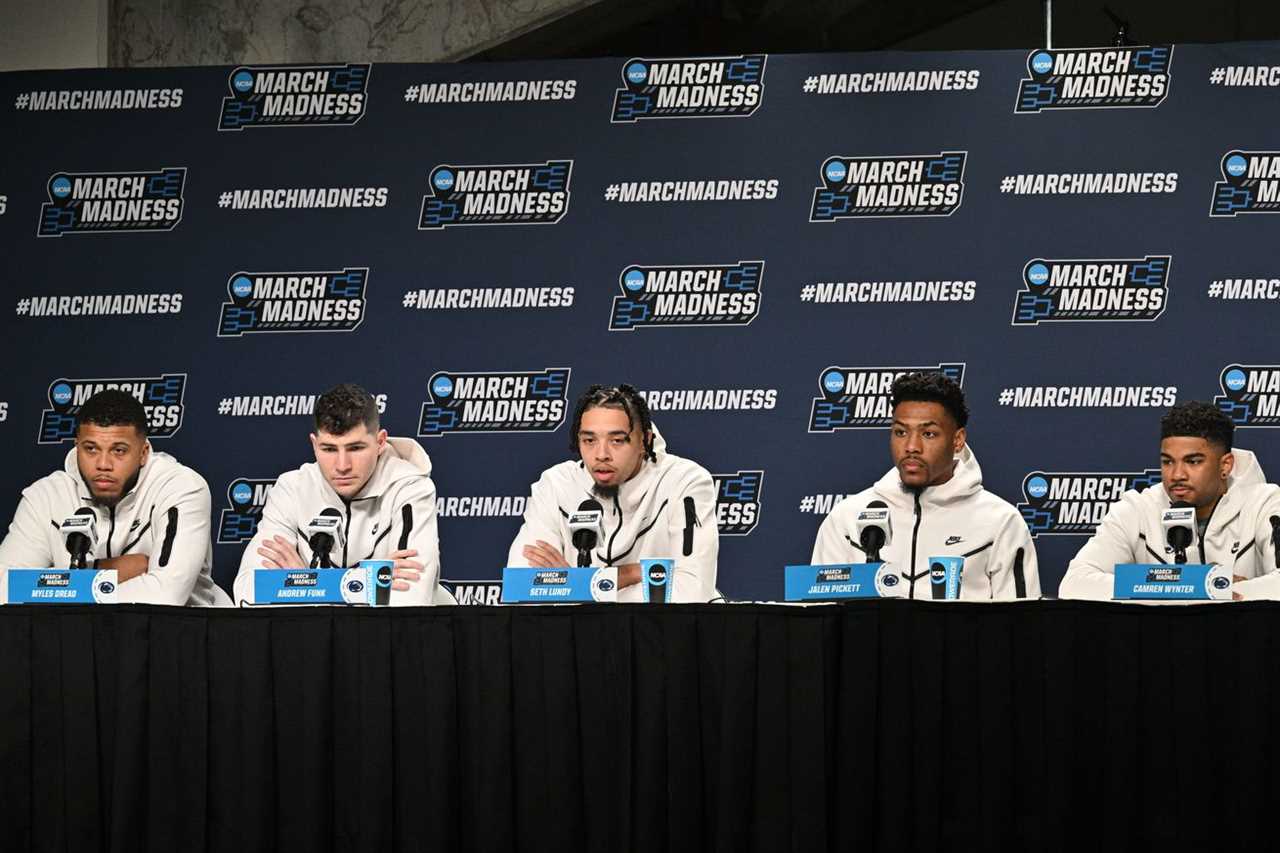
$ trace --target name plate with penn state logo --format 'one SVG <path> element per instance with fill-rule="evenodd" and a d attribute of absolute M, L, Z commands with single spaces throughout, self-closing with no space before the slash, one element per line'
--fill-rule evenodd
<path fill-rule="evenodd" d="M 502 587 L 502 603 L 511 603 L 617 602 L 617 570 L 613 567 L 562 568 L 548 569 L 517 567 L 503 568 Z"/>
<path fill-rule="evenodd" d="M 282 569 L 257 569 L 254 573 L 254 604 L 259 605 L 320 604 L 384 606 L 388 604 L 392 578 L 392 561 L 366 560 L 351 568 L 318 569 L 314 568 Z"/>
<path fill-rule="evenodd" d="M 896 575 L 890 572 L 880 572 L 884 563 L 864 563 L 858 564 L 814 565 L 789 565 L 785 567 L 785 601 L 827 601 L 860 598 L 876 598 L 882 595 L 877 584 L 877 574 L 896 583 Z"/>
<path fill-rule="evenodd" d="M 1232 577 L 1229 569 L 1216 565 L 1194 564 L 1116 564 L 1113 597 L 1117 600 L 1232 600 Z"/>
<path fill-rule="evenodd" d="M 117 604 L 117 571 L 113 569 L 94 570 L 88 569 L 71 570 L 48 568 L 9 568 L 7 572 L 7 604 Z"/>

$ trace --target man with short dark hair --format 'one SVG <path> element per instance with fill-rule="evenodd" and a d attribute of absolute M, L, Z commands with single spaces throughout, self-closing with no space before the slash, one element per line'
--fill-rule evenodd
<path fill-rule="evenodd" d="M 425 605 L 451 602 L 451 596 L 438 587 L 439 563 L 435 492 L 429 457 L 416 440 L 389 436 L 381 426 L 376 402 L 366 390 L 355 384 L 340 384 L 317 397 L 314 408 L 315 430 L 310 436 L 315 461 L 280 476 L 269 491 L 256 534 L 245 549 L 235 583 L 236 602 L 253 602 L 253 573 L 256 568 L 308 568 L 313 555 L 304 532 L 310 521 L 328 509 L 337 512 L 343 532 L 341 550 L 329 555 L 336 567 L 355 567 L 360 560 L 374 559 L 394 561 L 391 605 Z"/>
<path fill-rule="evenodd" d="M 941 373 L 925 372 L 900 375 L 891 388 L 890 451 L 894 467 L 871 487 L 840 502 L 825 519 L 818 532 L 811 560 L 814 565 L 868 562 L 855 531 L 857 516 L 874 501 L 888 507 L 891 523 L 891 541 L 880 555 L 903 579 L 907 598 L 931 598 L 930 563 L 933 557 L 962 557 L 960 599 L 977 600 L 1039 598 L 1040 590 L 1036 554 L 1028 528 L 1015 507 L 983 488 L 981 468 L 967 444 L 968 409 L 960 386 Z"/>
<path fill-rule="evenodd" d="M 508 567 L 560 568 L 578 564 L 566 555 L 576 555 L 567 518 L 586 500 L 598 500 L 603 506 L 603 535 L 591 553 L 591 565 L 618 567 L 618 602 L 642 602 L 640 559 L 674 559 L 670 600 L 678 602 L 707 602 L 716 596 L 718 537 L 715 482 L 703 466 L 666 452 L 665 442 L 652 423 L 646 401 L 631 385 L 611 386 L 591 385 L 577 402 L 570 432 L 570 448 L 574 458 L 547 469 L 532 487 L 521 528 L 509 550 Z"/>
<path fill-rule="evenodd" d="M 117 570 L 119 601 L 176 605 L 229 605 L 228 596 L 211 580 L 210 491 L 203 477 L 165 453 L 153 451 L 147 437 L 147 413 L 139 401 L 122 390 L 103 390 L 87 399 L 78 413 L 74 447 L 66 456 L 64 468 L 40 479 L 24 490 L 8 532 L 0 547 L 0 568 L 67 568 L 71 558 L 59 531 L 62 520 L 82 509 L 91 511 L 96 524 L 98 545 L 89 557 L 96 568 Z M 7 598 L 6 583 L 0 591 L 0 602 Z"/>
<path fill-rule="evenodd" d="M 1280 489 L 1267 484 L 1252 452 L 1232 448 L 1234 426 L 1227 416 L 1211 403 L 1192 401 L 1175 405 L 1162 419 L 1160 437 L 1161 485 L 1125 492 L 1111 508 L 1096 531 L 1071 562 L 1058 592 L 1061 598 L 1108 600 L 1114 596 L 1114 565 L 1128 563 L 1167 563 L 1174 557 L 1162 527 L 1162 514 L 1175 502 L 1184 502 L 1196 508 L 1196 535 L 1187 555 L 1190 562 L 1223 565 L 1236 576 L 1235 597 L 1273 597 L 1280 593 L 1280 575 L 1275 574 L 1275 553 L 1270 516 L 1280 515 Z"/>

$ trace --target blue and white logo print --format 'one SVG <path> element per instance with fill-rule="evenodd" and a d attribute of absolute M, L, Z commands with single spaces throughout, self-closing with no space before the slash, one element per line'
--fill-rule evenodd
<path fill-rule="evenodd" d="M 418 224 L 419 230 L 435 230 L 449 226 L 482 225 L 554 224 L 562 219 L 568 209 L 573 160 L 550 160 L 540 163 L 461 166 L 442 164 L 433 168 L 428 179 L 428 194 L 423 197 Z"/>
<path fill-rule="evenodd" d="M 937 365 L 889 367 L 828 367 L 819 372 L 817 379 L 822 396 L 812 399 L 808 432 L 829 432 L 846 429 L 881 429 L 889 427 L 892 421 L 890 397 L 893 382 L 905 373 L 924 372 L 942 373 L 963 387 L 965 363 L 941 363 Z"/>
<path fill-rule="evenodd" d="M 1210 213 L 1210 217 L 1233 217 L 1243 213 L 1280 213 L 1280 151 L 1248 151 L 1232 150 L 1222 156 L 1220 166 L 1223 180 L 1214 184 Z"/>
<path fill-rule="evenodd" d="M 1156 46 L 1076 49 L 1038 49 L 1028 55 L 1026 62 L 1028 76 L 1020 81 L 1014 113 L 1036 113 L 1048 109 L 1076 109 L 1157 107 L 1168 95 L 1173 47 L 1169 45 Z"/>
<path fill-rule="evenodd" d="M 737 471 L 731 474 L 713 474 L 717 489 L 717 519 L 719 536 L 745 536 L 750 534 L 759 524 L 764 474 L 763 469 Z"/>
<path fill-rule="evenodd" d="M 1222 369 L 1220 376 L 1221 394 L 1214 397 L 1214 404 L 1230 418 L 1236 427 L 1280 427 L 1280 365 L 1252 365 L 1230 364 Z"/>
<path fill-rule="evenodd" d="M 763 54 L 727 57 L 677 58 L 650 59 L 636 58 L 625 62 L 621 70 L 623 86 L 615 91 L 611 120 L 615 123 L 633 123 L 639 120 L 654 119 L 725 117 L 748 117 L 756 112 L 763 100 L 763 81 L 767 57 Z"/>
<path fill-rule="evenodd" d="M 1023 500 L 1016 505 L 1033 537 L 1043 535 L 1092 535 L 1114 502 L 1130 489 L 1141 491 L 1162 481 L 1160 469 L 1148 469 L 1140 472 L 1058 472 L 1032 471 L 1025 476 L 1022 484 Z"/>
<path fill-rule="evenodd" d="M 448 434 L 471 433 L 551 432 L 562 426 L 566 412 L 570 368 L 548 368 L 538 371 L 472 373 L 468 372 L 440 371 L 431 376 L 427 386 L 430 399 L 422 404 L 418 433 L 419 437 L 433 437 Z"/>
<path fill-rule="evenodd" d="M 629 331 L 641 327 L 715 326 L 745 326 L 759 314 L 764 261 L 740 261 L 729 265 L 656 266 L 628 266 L 619 275 L 620 295 L 614 295 L 609 326 L 610 331 Z"/>
<path fill-rule="evenodd" d="M 216 540 L 218 544 L 237 544 L 250 541 L 255 534 L 270 490 L 274 485 L 275 479 L 258 479 L 241 477 L 232 481 L 227 487 L 227 507 L 221 510 Z"/>
<path fill-rule="evenodd" d="M 1128 259 L 1033 259 L 1025 263 L 1022 274 L 1022 288 L 1016 293 L 1011 325 L 1036 325 L 1041 322 L 1154 321 L 1162 315 L 1167 305 L 1171 255 L 1162 255 Z"/>
<path fill-rule="evenodd" d="M 359 327 L 364 317 L 369 267 L 361 267 L 330 271 L 236 272 L 229 277 L 227 287 L 230 301 L 222 303 L 217 332 L 218 337 L 239 337 L 245 334 L 276 332 L 350 332 Z"/>
<path fill-rule="evenodd" d="M 830 156 L 819 167 L 820 182 L 814 192 L 810 215 L 810 222 L 828 222 L 848 218 L 950 216 L 962 204 L 967 151 L 949 151 L 936 154 L 862 157 Z"/>
<path fill-rule="evenodd" d="M 183 208 L 183 193 L 187 171 L 185 167 L 167 167 L 156 171 L 75 173 L 59 172 L 51 176 L 47 184 L 48 202 L 42 204 L 37 232 L 39 237 L 58 237 L 68 234 L 102 234 L 171 231 L 181 222 Z"/>
<path fill-rule="evenodd" d="M 126 392 L 142 403 L 148 419 L 148 439 L 169 438 L 181 427 L 184 410 L 184 399 L 187 374 L 165 374 L 155 377 L 85 379 L 58 378 L 52 381 L 48 389 L 49 408 L 42 411 L 37 444 L 57 444 L 74 439 L 78 412 L 86 400 L 102 390 L 115 389 Z"/>
<path fill-rule="evenodd" d="M 288 127 L 345 126 L 354 125 L 365 113 L 367 106 L 367 88 L 371 64 L 296 66 L 245 66 L 234 69 L 227 80 L 229 96 L 223 99 L 218 127 L 219 131 L 239 131 L 247 127 Z"/>

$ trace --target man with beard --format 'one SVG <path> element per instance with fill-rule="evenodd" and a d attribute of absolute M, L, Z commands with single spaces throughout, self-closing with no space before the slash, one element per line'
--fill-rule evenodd
<path fill-rule="evenodd" d="M 930 583 L 930 560 L 934 557 L 959 557 L 964 559 L 959 597 L 965 600 L 1035 599 L 1040 596 L 1037 560 L 1029 530 L 1015 507 L 982 487 L 982 472 L 967 442 L 968 409 L 960 385 L 942 374 L 924 372 L 901 375 L 891 387 L 892 423 L 890 429 L 890 451 L 894 466 L 870 488 L 841 501 L 829 514 L 818 532 L 811 561 L 815 565 L 867 562 L 855 531 L 858 514 L 873 504 L 888 509 L 893 537 L 880 555 L 900 576 L 907 598 L 933 598 L 942 584 Z"/>
<path fill-rule="evenodd" d="M 78 413 L 74 447 L 66 456 L 64 468 L 38 480 L 24 490 L 8 532 L 0 546 L 0 568 L 68 568 L 71 557 L 58 529 L 64 519 L 86 509 L 96 522 L 97 546 L 88 558 L 94 568 L 117 570 L 119 602 L 206 606 L 230 604 L 230 598 L 211 580 L 210 491 L 203 477 L 165 453 L 153 451 L 147 437 L 147 417 L 144 407 L 132 396 L 120 390 L 103 390 L 88 399 Z M 0 602 L 7 598 L 7 582 L 0 591 Z"/>
<path fill-rule="evenodd" d="M 652 423 L 647 403 L 634 388 L 626 384 L 613 387 L 591 385 L 577 402 L 570 433 L 570 448 L 575 458 L 548 468 L 532 487 L 521 528 L 509 550 L 508 567 L 561 568 L 577 564 L 565 557 L 576 553 L 567 519 L 587 500 L 597 500 L 603 507 L 603 530 L 591 555 L 591 566 L 618 568 L 618 602 L 640 602 L 644 599 L 640 559 L 674 559 L 669 600 L 677 602 L 706 602 L 715 597 L 718 547 L 715 482 L 709 473 L 698 464 L 666 452 L 664 441 Z"/>
<path fill-rule="evenodd" d="M 1186 555 L 1190 563 L 1221 565 L 1232 570 L 1234 598 L 1280 598 L 1280 572 L 1276 572 L 1273 519 L 1280 516 L 1280 489 L 1268 484 L 1253 453 L 1233 447 L 1234 426 L 1230 419 L 1212 403 L 1192 401 L 1174 406 L 1161 420 L 1160 452 L 1161 485 L 1126 491 L 1110 509 L 1094 534 L 1071 561 L 1058 591 L 1061 598 L 1108 600 L 1113 597 L 1116 563 L 1166 563 L 1174 560 L 1173 548 L 1168 545 L 1162 523 L 1162 514 L 1176 501 L 1195 508 L 1196 530 Z"/>

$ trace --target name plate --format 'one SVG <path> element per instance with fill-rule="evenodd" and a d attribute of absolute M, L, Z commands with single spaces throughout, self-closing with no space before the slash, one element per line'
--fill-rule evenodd
<path fill-rule="evenodd" d="M 816 601 L 882 597 L 877 587 L 877 575 L 884 563 L 864 563 L 860 564 L 817 565 L 790 565 L 785 567 L 785 601 Z M 883 580 L 893 584 L 897 582 L 897 574 L 885 571 Z"/>
<path fill-rule="evenodd" d="M 113 604 L 117 602 L 117 571 L 113 569 L 93 570 L 70 570 L 46 568 L 12 568 L 7 571 L 7 604 Z"/>
<path fill-rule="evenodd" d="M 1230 600 L 1232 596 L 1232 577 L 1230 571 L 1223 566 L 1198 564 L 1116 564 L 1113 597 L 1117 600 Z"/>
<path fill-rule="evenodd" d="M 569 568 L 543 569 L 516 567 L 503 568 L 502 587 L 502 603 L 617 602 L 617 569 L 612 567 L 596 568 Z"/>
<path fill-rule="evenodd" d="M 254 603 L 258 605 L 311 604 L 338 604 L 384 606 L 388 604 L 392 577 L 392 561 L 363 561 L 353 568 L 315 569 L 256 569 L 254 573 Z"/>

